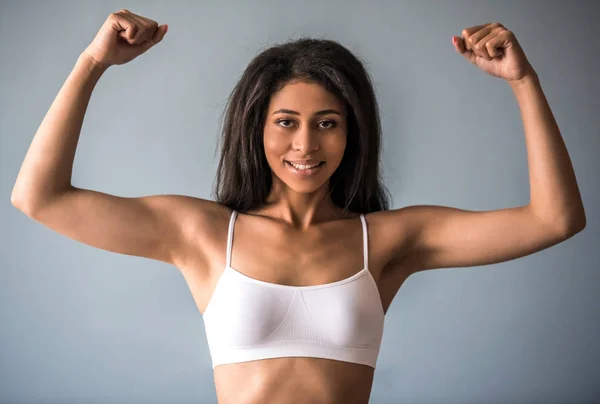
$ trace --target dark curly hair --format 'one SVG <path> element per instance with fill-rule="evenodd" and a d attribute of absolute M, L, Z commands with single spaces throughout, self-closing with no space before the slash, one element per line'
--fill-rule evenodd
<path fill-rule="evenodd" d="M 258 207 L 265 203 L 272 187 L 272 173 L 265 156 L 263 141 L 264 124 L 271 96 L 289 83 L 299 81 L 319 84 L 339 98 L 345 106 L 348 124 L 346 148 L 340 165 L 330 178 L 329 191 L 332 202 L 346 212 L 367 213 L 389 209 L 389 193 L 380 180 L 380 168 L 381 128 L 377 101 L 371 80 L 361 61 L 337 41 L 303 37 L 295 40 L 273 46 L 261 52 L 250 62 L 228 98 L 221 129 L 220 147 L 221 153 L 213 192 L 216 196 L 216 201 L 240 212 L 245 212 Z"/>

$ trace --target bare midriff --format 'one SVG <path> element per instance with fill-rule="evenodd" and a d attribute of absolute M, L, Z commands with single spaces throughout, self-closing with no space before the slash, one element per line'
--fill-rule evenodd
<path fill-rule="evenodd" d="M 264 404 L 268 403 L 287 404 L 367 404 L 370 396 L 373 381 L 374 369 L 370 366 L 326 359 L 314 358 L 286 357 L 215 366 L 214 375 L 218 404 Z"/>

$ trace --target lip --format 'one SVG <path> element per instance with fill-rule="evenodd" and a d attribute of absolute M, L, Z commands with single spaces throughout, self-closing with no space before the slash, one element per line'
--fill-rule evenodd
<path fill-rule="evenodd" d="M 303 170 L 299 170 L 295 168 L 291 165 L 289 161 L 285 161 L 285 165 L 287 168 L 289 170 L 294 174 L 302 178 L 303 178 L 315 175 L 320 171 L 325 164 L 324 162 L 317 167 L 311 169 Z"/>
<path fill-rule="evenodd" d="M 294 164 L 301 165 L 312 165 L 321 163 L 323 161 L 317 160 L 284 160 Z"/>

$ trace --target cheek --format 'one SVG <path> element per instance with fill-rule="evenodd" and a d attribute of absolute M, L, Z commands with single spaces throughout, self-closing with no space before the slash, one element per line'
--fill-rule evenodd
<path fill-rule="evenodd" d="M 288 147 L 286 141 L 279 136 L 275 134 L 265 134 L 263 138 L 263 143 L 267 160 L 278 160 L 281 155 L 284 155 Z"/>
<path fill-rule="evenodd" d="M 346 140 L 345 135 L 344 137 L 332 138 L 325 146 L 329 156 L 329 160 L 341 161 L 346 147 Z"/>

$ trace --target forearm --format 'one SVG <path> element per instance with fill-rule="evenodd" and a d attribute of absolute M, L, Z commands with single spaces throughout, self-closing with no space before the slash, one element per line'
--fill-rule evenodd
<path fill-rule="evenodd" d="M 31 143 L 20 170 L 13 190 L 11 199 L 14 205 L 22 209 L 33 210 L 49 202 L 53 197 L 70 188 L 74 158 L 84 117 L 93 89 L 107 67 L 95 65 L 83 53 L 78 59 L 74 67 L 50 107 L 38 129 Z"/>
<path fill-rule="evenodd" d="M 510 83 L 520 108 L 525 134 L 529 168 L 530 190 L 530 207 L 534 213 L 562 232 L 568 233 L 581 230 L 585 225 L 585 214 L 583 205 L 571 161 L 557 124 L 542 89 L 537 74 L 533 73 L 520 81 Z"/>

